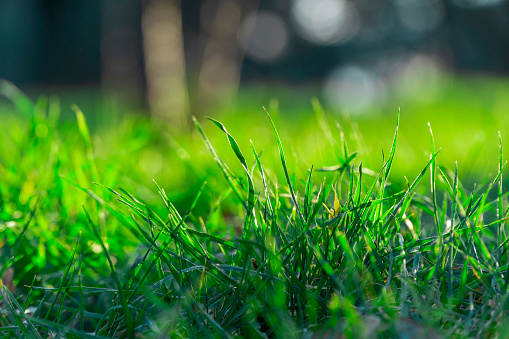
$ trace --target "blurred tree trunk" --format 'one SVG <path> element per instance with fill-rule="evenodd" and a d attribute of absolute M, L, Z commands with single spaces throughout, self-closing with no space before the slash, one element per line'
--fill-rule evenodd
<path fill-rule="evenodd" d="M 198 87 L 196 105 L 196 109 L 200 115 L 206 109 L 208 110 L 227 105 L 230 103 L 238 88 L 240 77 L 240 73 L 243 57 L 243 53 L 240 48 L 238 38 L 238 34 L 244 13 L 257 9 L 259 0 L 217 0 L 214 18 L 208 28 L 208 35 L 198 79 Z"/>
<path fill-rule="evenodd" d="M 140 3 L 136 0 L 119 1 L 115 0 L 103 0 L 101 4 L 101 65 L 101 79 L 103 90 L 108 101 L 113 100 L 116 106 L 129 108 L 140 107 L 143 102 L 143 68 L 141 50 L 141 38 L 137 29 L 139 23 Z"/>
<path fill-rule="evenodd" d="M 168 121 L 176 131 L 183 131 L 188 126 L 189 116 L 189 106 L 186 79 L 182 23 L 180 0 L 143 0 L 142 19 L 142 29 L 146 76 L 149 106 L 153 115 Z"/>

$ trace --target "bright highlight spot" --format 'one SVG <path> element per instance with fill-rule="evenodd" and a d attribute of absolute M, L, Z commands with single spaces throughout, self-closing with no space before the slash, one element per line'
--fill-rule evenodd
<path fill-rule="evenodd" d="M 241 26 L 239 33 L 240 44 L 245 50 L 248 57 L 254 60 L 267 62 L 276 60 L 281 57 L 286 50 L 288 45 L 288 29 L 283 19 L 275 13 L 267 11 L 260 11 L 256 14 L 251 14 L 246 17 Z"/>
<path fill-rule="evenodd" d="M 476 9 L 480 8 L 496 6 L 501 4 L 506 0 L 453 0 L 452 2 L 459 7 L 466 9 Z"/>
<path fill-rule="evenodd" d="M 394 84 L 396 92 L 402 99 L 411 97 L 413 101 L 426 102 L 433 102 L 444 90 L 444 88 L 447 84 L 447 78 L 446 74 L 436 59 L 429 56 L 423 55 L 416 55 L 398 70 L 394 79 Z"/>
<path fill-rule="evenodd" d="M 187 160 L 191 158 L 189 153 L 183 148 L 179 148 L 177 151 L 177 155 L 183 160 Z"/>
<path fill-rule="evenodd" d="M 346 1 L 342 0 L 296 0 L 293 5 L 290 13 L 292 22 L 296 32 L 303 38 L 316 44 L 323 45 L 327 45 L 346 42 L 355 36 L 359 30 L 360 24 L 358 14 L 355 8 Z"/>
<path fill-rule="evenodd" d="M 335 70 L 329 76 L 325 83 L 323 90 L 326 101 L 333 108 L 339 110 L 347 110 L 351 113 L 358 114 L 363 112 L 372 105 L 384 98 L 385 91 L 384 84 L 381 78 L 375 73 L 365 69 L 355 66 L 347 66 Z"/>
<path fill-rule="evenodd" d="M 436 0 L 418 1 L 420 0 L 397 0 L 395 3 L 396 10 L 399 18 L 404 26 L 409 29 L 416 32 L 425 32 L 430 31 L 438 27 L 444 21 L 444 9 L 443 5 L 440 1 Z"/>

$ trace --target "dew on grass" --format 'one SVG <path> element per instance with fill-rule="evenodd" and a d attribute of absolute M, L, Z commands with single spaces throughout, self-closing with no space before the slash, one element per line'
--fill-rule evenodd
<path fill-rule="evenodd" d="M 93 241 L 89 241 L 88 240 L 87 245 L 94 253 L 98 254 L 103 252 L 103 248 L 102 248 L 101 244 L 98 243 Z M 104 243 L 106 250 L 109 250 L 109 243 L 107 242 Z"/>
<path fill-rule="evenodd" d="M 97 254 L 102 252 L 102 248 L 100 244 L 96 243 L 94 243 L 91 247 L 91 249 L 93 252 Z"/>
<path fill-rule="evenodd" d="M 5 226 L 8 228 L 14 227 L 18 226 L 18 223 L 15 221 L 9 221 L 5 223 Z"/>
<path fill-rule="evenodd" d="M 187 160 L 190 159 L 190 154 L 183 148 L 179 148 L 177 151 L 177 155 L 183 160 Z"/>

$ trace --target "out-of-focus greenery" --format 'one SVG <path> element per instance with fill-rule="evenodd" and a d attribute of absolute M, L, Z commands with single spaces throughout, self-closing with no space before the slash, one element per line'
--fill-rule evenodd
<path fill-rule="evenodd" d="M 55 333 L 66 320 L 78 319 L 83 323 L 72 328 L 90 331 L 107 318 L 109 333 L 95 329 L 103 335 L 111 335 L 121 328 L 132 332 L 135 325 L 124 319 L 128 305 L 142 309 L 151 303 L 170 312 L 162 303 L 187 298 L 187 316 L 174 330 L 177 334 L 244 333 L 246 318 L 235 318 L 248 312 L 240 303 L 227 310 L 201 293 L 204 273 L 210 269 L 211 297 L 222 301 L 241 296 L 228 294 L 228 283 L 247 294 L 266 285 L 236 273 L 261 267 L 267 280 L 273 273 L 278 279 L 273 288 L 284 285 L 294 307 L 314 307 L 324 314 L 307 313 L 312 320 L 282 317 L 290 332 L 317 325 L 336 310 L 361 327 L 357 312 L 376 294 L 386 317 L 394 317 L 400 304 L 405 312 L 415 309 L 397 298 L 413 291 L 404 278 L 388 290 L 357 290 L 355 278 L 339 285 L 333 275 L 368 274 L 378 285 L 407 273 L 405 253 L 418 253 L 426 258 L 422 268 L 413 254 L 414 279 L 425 279 L 443 293 L 437 305 L 452 303 L 451 312 L 463 312 L 469 305 L 465 290 L 490 289 L 490 300 L 504 304 L 506 294 L 497 294 L 500 268 L 508 263 L 499 255 L 496 268 L 486 257 L 472 259 L 468 226 L 482 227 L 486 211 L 491 221 L 506 215 L 493 212 L 497 200 L 487 200 L 489 190 L 468 192 L 464 187 L 494 179 L 499 170 L 498 129 L 506 140 L 509 132 L 505 113 L 509 107 L 507 81 L 494 79 L 452 79 L 431 102 L 417 92 L 394 105 L 390 100 L 362 115 L 351 116 L 329 112 L 324 121 L 320 105 L 306 89 L 254 88 L 241 92 L 233 105 L 220 112 L 202 112 L 223 122 L 246 158 L 246 168 L 254 184 L 254 191 L 248 190 L 245 172 L 234 142 L 213 123 L 199 116 L 200 124 L 229 174 L 234 174 L 231 187 L 196 129 L 178 137 L 162 122 L 152 121 L 141 115 L 113 114 L 93 117 L 94 113 L 62 106 L 57 98 L 39 98 L 34 105 L 20 93 L 8 93 L 13 103 L 2 107 L 0 137 L 0 247 L 3 272 L 11 265 L 15 268 L 15 281 L 25 307 L 35 304 L 40 310 L 33 322 Z M 427 121 L 432 125 L 437 150 L 441 147 L 436 163 L 452 169 L 458 160 L 458 177 L 444 170 L 442 177 L 435 173 L 445 206 L 435 206 L 427 199 L 412 194 L 429 192 L 428 180 L 404 196 L 394 195 L 407 189 L 406 176 L 411 183 L 430 163 L 431 138 Z M 159 281 L 170 271 L 174 275 L 181 270 L 199 270 L 198 275 L 180 282 L 176 291 L 163 286 L 159 292 L 172 296 L 159 300 L 148 291 L 140 305 L 131 300 L 140 293 L 131 284 L 146 270 L 142 281 Z M 447 220 L 458 220 L 459 236 L 444 246 L 434 227 L 443 231 Z M 486 229 L 486 245 L 476 238 L 475 245 L 479 251 L 501 249 L 503 238 Z M 454 265 L 465 264 L 461 278 L 446 278 L 447 258 L 461 255 Z M 285 172 L 281 167 L 280 151 L 263 104 L 271 114 L 285 150 Z M 312 178 L 318 185 L 310 185 L 308 170 L 337 165 L 343 166 L 343 178 L 331 172 L 315 172 Z M 214 309 L 223 317 L 217 326 L 210 319 L 218 314 L 198 316 L 195 301 Z M 71 300 L 76 309 L 64 303 L 67 298 L 82 298 L 83 286 L 111 288 L 90 294 L 85 301 Z M 288 265 L 296 264 L 295 271 L 282 272 L 269 261 L 283 254 Z M 303 301 L 311 296 L 299 292 L 303 288 L 324 288 L 314 306 Z M 169 246 L 166 262 L 157 257 L 160 241 L 172 241 L 173 237 L 182 243 Z M 402 108 L 396 153 L 391 152 L 397 106 Z M 255 147 L 269 187 L 266 194 L 249 139 Z M 392 162 L 389 182 L 368 179 L 372 173 L 389 174 L 387 161 Z M 275 311 L 252 294 L 256 312 Z M 331 233 L 326 230 L 337 215 L 346 226 Z M 361 297 L 338 299 L 340 285 L 349 293 L 362 293 Z M 332 269 L 326 261 L 341 258 L 351 264 Z M 407 218 L 417 229 L 405 232 L 400 224 Z M 186 223 L 186 236 L 167 231 Z M 299 210 L 292 206 L 297 198 L 308 223 L 299 219 Z M 270 319 L 257 320 L 262 329 L 266 321 L 273 330 L 277 315 Z M 236 274 L 218 273 L 216 265 L 226 265 Z M 248 205 L 252 197 L 258 221 L 254 223 Z M 28 288 L 33 285 L 46 288 L 56 287 L 59 291 L 33 289 L 27 299 Z M 196 332 L 178 327 L 203 322 Z M 122 287 L 110 278 L 116 265 Z M 61 314 L 86 311 L 88 315 L 75 318 Z M 365 174 L 362 181 L 356 169 L 362 160 Z M 109 309 L 112 290 L 117 293 L 114 309 Z M 276 226 L 281 227 L 281 235 L 264 233 Z M 444 329 L 451 329 L 456 316 L 452 314 Z M 103 255 L 105 248 L 111 256 L 109 266 Z M 431 219 L 429 226 L 420 219 L 422 214 Z M 37 320 L 41 318 L 55 321 L 52 325 Z M 373 240 L 380 248 L 370 252 Z M 439 327 L 432 316 L 427 323 Z M 297 278 L 306 271 L 306 282 Z M 107 106 L 96 111 L 108 114 Z M 2 317 L 3 326 L 13 325 Z M 87 116 L 96 123 L 87 126 Z M 438 211 L 433 225 L 433 207 Z M 268 207 L 267 194 L 275 209 Z M 347 158 L 359 149 L 358 157 Z M 245 257 L 252 254 L 257 264 Z M 283 308 L 279 299 L 271 301 Z M 117 199 L 130 206 L 130 212 Z M 372 199 L 374 205 L 361 205 Z M 134 268 L 141 262 L 141 272 Z"/>

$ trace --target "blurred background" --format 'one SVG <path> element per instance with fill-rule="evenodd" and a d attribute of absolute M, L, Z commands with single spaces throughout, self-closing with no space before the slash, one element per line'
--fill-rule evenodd
<path fill-rule="evenodd" d="M 458 159 L 461 175 L 496 170 L 498 143 L 497 130 L 505 137 L 509 134 L 509 122 L 506 116 L 509 111 L 509 1 L 503 0 L 119 0 L 0 0 L 0 77 L 13 83 L 35 101 L 39 95 L 59 95 L 63 116 L 75 122 L 70 104 L 75 103 L 82 109 L 92 127 L 103 124 L 116 112 L 150 115 L 179 131 L 188 131 L 191 116 L 213 116 L 242 131 L 247 137 L 238 141 L 249 149 L 248 139 L 267 141 L 271 136 L 266 120 L 254 125 L 252 119 L 265 119 L 261 108 L 278 99 L 285 140 L 295 140 L 296 156 L 309 161 L 306 165 L 333 165 L 316 151 L 324 141 L 309 126 L 316 125 L 310 98 L 316 97 L 322 103 L 335 131 L 333 120 L 351 121 L 344 132 L 358 141 L 356 146 L 381 162 L 381 148 L 389 149 L 393 135 L 396 111 L 400 106 L 402 113 L 400 149 L 404 156 L 396 160 L 399 174 L 418 173 L 429 157 L 430 144 L 428 121 L 434 127 L 438 147 L 444 147 L 440 159 L 451 168 Z M 148 175 L 157 177 L 166 165 L 147 165 Z"/>
<path fill-rule="evenodd" d="M 389 95 L 397 92 L 405 97 L 415 86 L 431 100 L 441 91 L 445 73 L 504 75 L 509 74 L 509 2 L 504 0 L 188 0 L 72 0 L 0 0 L 0 76 L 29 92 L 57 92 L 61 90 L 79 89 L 123 103 L 127 107 L 149 107 L 155 115 L 170 116 L 179 124 L 190 113 L 200 115 L 202 111 L 229 105 L 240 85 L 258 85 L 260 89 L 272 85 L 305 86 L 333 110 L 345 109 L 354 114 L 366 111 L 372 106 L 383 103 Z"/>

